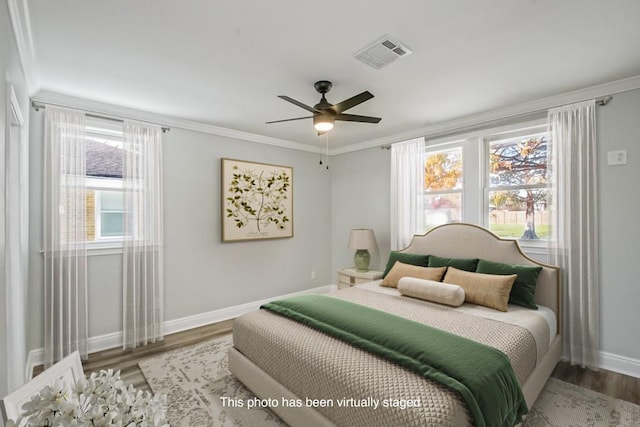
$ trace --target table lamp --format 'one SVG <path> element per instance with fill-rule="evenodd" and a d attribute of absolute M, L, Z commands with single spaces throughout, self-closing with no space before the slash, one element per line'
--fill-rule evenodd
<path fill-rule="evenodd" d="M 350 235 L 348 246 L 348 248 L 356 250 L 354 260 L 357 271 L 364 272 L 369 271 L 370 257 L 369 249 L 373 249 L 376 247 L 376 243 L 373 230 L 371 229 L 352 229 Z"/>

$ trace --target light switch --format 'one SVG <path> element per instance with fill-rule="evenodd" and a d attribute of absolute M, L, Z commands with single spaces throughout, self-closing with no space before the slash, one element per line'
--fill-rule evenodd
<path fill-rule="evenodd" d="M 627 151 L 625 150 L 618 150 L 616 151 L 611 151 L 607 152 L 607 160 L 608 160 L 607 164 L 610 165 L 626 165 L 627 163 Z"/>

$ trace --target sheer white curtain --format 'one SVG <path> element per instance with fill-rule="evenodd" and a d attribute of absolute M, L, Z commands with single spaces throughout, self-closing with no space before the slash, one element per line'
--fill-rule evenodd
<path fill-rule="evenodd" d="M 393 144 L 391 148 L 391 208 L 391 221 L 390 228 L 391 250 L 398 250 L 407 247 L 414 235 L 424 233 L 424 158 L 425 142 L 423 137 L 399 143 Z"/>
<path fill-rule="evenodd" d="M 551 149 L 549 153 L 549 165 L 551 169 L 550 192 L 551 196 L 552 228 L 555 239 L 550 239 L 550 263 L 561 267 L 563 294 L 562 317 L 563 351 L 571 363 L 594 369 L 598 367 L 600 317 L 599 312 L 599 277 L 597 195 L 597 166 L 595 100 L 549 110 L 548 117 Z"/>
<path fill-rule="evenodd" d="M 44 366 L 48 367 L 78 349 L 83 358 L 87 357 L 88 324 L 87 317 L 87 283 L 85 157 L 85 115 L 80 112 L 47 106 L 45 118 L 44 197 L 44 316 L 45 322 L 44 345 Z"/>
<path fill-rule="evenodd" d="M 163 240 L 162 159 L 161 127 L 125 121 L 123 130 L 124 136 L 123 153 L 123 181 L 125 213 L 124 218 L 125 239 L 123 245 L 123 300 L 124 348 L 133 348 L 163 339 Z"/>

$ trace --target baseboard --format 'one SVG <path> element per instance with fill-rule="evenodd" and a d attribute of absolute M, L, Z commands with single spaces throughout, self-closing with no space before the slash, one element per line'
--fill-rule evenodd
<path fill-rule="evenodd" d="M 179 332 L 234 318 L 246 313 L 256 310 L 262 305 L 271 301 L 275 298 L 283 298 L 308 294 L 322 294 L 332 292 L 337 290 L 337 285 L 327 285 L 276 297 L 274 297 L 222 309 L 174 320 L 166 321 L 163 326 L 165 335 Z"/>
<path fill-rule="evenodd" d="M 600 351 L 600 368 L 611 371 L 638 378 L 640 378 L 640 360 L 607 352 Z"/>
<path fill-rule="evenodd" d="M 332 292 L 338 289 L 336 285 L 327 285 L 284 295 L 278 296 L 199 314 L 182 318 L 165 321 L 163 325 L 165 335 L 171 334 L 235 318 L 243 314 L 256 310 L 263 304 L 276 299 L 308 294 L 322 294 Z M 88 352 L 92 353 L 122 346 L 123 342 L 123 336 L 122 332 L 117 332 L 89 338 L 88 343 Z M 44 363 L 44 348 L 38 348 L 30 351 L 27 358 L 25 377 L 27 381 L 31 379 L 33 368 Z"/>

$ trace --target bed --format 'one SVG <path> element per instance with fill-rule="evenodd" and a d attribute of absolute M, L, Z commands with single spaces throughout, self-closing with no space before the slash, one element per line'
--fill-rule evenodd
<path fill-rule="evenodd" d="M 367 352 L 301 323 L 264 309 L 238 317 L 233 324 L 234 345 L 229 352 L 230 371 L 260 399 L 270 399 L 272 410 L 289 425 L 320 426 L 345 425 L 355 426 L 418 425 L 473 425 L 474 421 L 468 407 L 456 392 L 431 379 L 427 379 L 393 362 Z M 459 335 L 497 349 L 508 356 L 528 407 L 533 404 L 560 358 L 561 348 L 559 315 L 560 289 L 558 268 L 537 262 L 523 253 L 516 241 L 501 239 L 484 228 L 469 224 L 448 224 L 433 229 L 423 236 L 415 236 L 408 247 L 399 252 L 403 254 L 422 254 L 444 258 L 477 259 L 513 265 L 539 267 L 535 288 L 535 302 L 540 309 L 534 310 L 509 304 L 507 313 L 468 303 L 456 308 L 401 295 L 396 288 L 381 287 L 379 280 L 336 292 L 329 296 L 338 300 L 370 307 Z"/>

